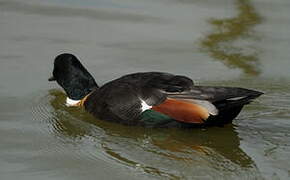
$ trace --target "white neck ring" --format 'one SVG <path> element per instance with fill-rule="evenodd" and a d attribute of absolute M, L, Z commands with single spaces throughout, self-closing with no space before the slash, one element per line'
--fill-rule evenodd
<path fill-rule="evenodd" d="M 66 99 L 66 106 L 76 106 L 77 104 L 78 103 L 82 100 L 73 100 L 68 97 Z"/>

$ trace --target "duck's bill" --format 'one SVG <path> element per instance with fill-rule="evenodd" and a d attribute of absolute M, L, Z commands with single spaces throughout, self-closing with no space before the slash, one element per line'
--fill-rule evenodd
<path fill-rule="evenodd" d="M 49 78 L 48 81 L 55 81 L 56 80 L 54 76 L 53 76 Z"/>

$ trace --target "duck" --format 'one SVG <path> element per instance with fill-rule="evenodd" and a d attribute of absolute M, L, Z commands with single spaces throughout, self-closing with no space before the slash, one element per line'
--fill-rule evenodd
<path fill-rule="evenodd" d="M 67 95 L 66 102 L 66 106 L 81 107 L 98 119 L 108 121 L 115 122 L 127 125 L 137 125 L 149 127 L 195 127 L 218 126 L 223 126 L 231 123 L 241 111 L 243 107 L 264 93 L 258 91 L 237 87 L 215 86 L 203 86 L 195 85 L 192 79 L 183 75 L 177 75 L 165 72 L 139 72 L 125 75 L 109 82 L 101 86 L 98 85 L 93 77 L 74 54 L 64 53 L 57 56 L 54 60 L 54 65 L 52 75 L 48 80 L 57 82 L 63 89 Z"/>

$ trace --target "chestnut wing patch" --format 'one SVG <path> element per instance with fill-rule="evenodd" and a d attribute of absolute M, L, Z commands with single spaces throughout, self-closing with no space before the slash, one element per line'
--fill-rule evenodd
<path fill-rule="evenodd" d="M 207 106 L 200 102 L 200 101 L 177 99 L 168 98 L 162 103 L 158 105 L 152 107 L 152 109 L 156 111 L 171 117 L 176 120 L 181 122 L 188 123 L 196 123 L 200 124 L 205 122 L 210 115 L 210 114 L 215 115 L 218 113 L 216 108 L 212 104 L 210 105 L 214 107 Z"/>

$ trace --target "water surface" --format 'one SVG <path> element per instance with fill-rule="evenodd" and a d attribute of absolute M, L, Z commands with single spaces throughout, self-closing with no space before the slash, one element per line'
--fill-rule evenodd
<path fill-rule="evenodd" d="M 289 15 L 290 3 L 286 0 L 271 1 L 267 0 L 168 0 L 149 1 L 88 0 L 79 1 L 71 0 L 50 1 L 24 0 L 0 0 L 0 85 L 0 179 L 162 179 L 290 179 L 290 112 L 289 108 L 290 94 L 289 50 L 290 40 L 290 19 Z M 75 108 L 69 108 L 64 105 L 65 95 L 55 83 L 48 83 L 47 78 L 51 75 L 53 58 L 62 51 L 76 54 L 101 85 L 124 74 L 139 71 L 167 71 L 192 77 L 197 84 L 208 85 L 238 86 L 260 90 L 266 93 L 250 105 L 248 105 L 231 125 L 201 129 L 149 129 L 138 127 L 130 127 L 98 120 L 82 110 Z"/>

